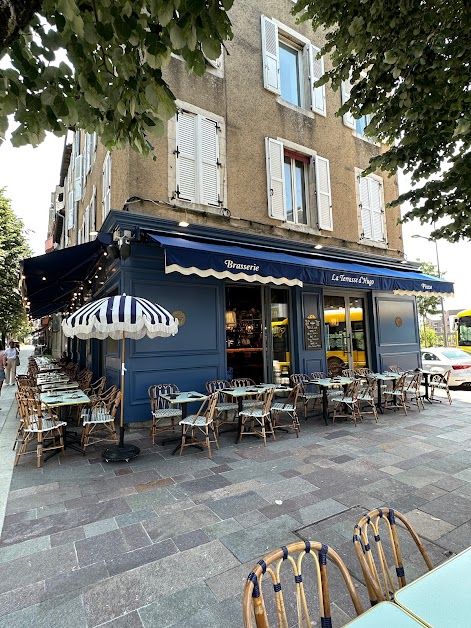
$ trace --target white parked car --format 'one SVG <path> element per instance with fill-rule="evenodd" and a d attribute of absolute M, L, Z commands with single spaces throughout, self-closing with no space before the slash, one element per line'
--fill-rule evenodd
<path fill-rule="evenodd" d="M 449 382 L 449 386 L 461 386 L 464 384 L 471 384 L 471 354 L 461 349 L 450 347 L 429 347 L 421 350 L 423 368 L 438 373 L 443 373 L 451 369 Z"/>

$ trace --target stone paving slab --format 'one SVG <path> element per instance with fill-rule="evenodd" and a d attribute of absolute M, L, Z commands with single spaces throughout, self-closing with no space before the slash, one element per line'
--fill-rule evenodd
<path fill-rule="evenodd" d="M 221 435 L 219 449 L 210 461 L 204 452 L 186 450 L 183 456 L 172 456 L 173 444 L 151 446 L 148 429 L 132 430 L 126 438 L 142 447 L 142 454 L 128 464 L 105 464 L 98 448 L 91 447 L 84 458 L 71 450 L 46 462 L 40 470 L 35 467 L 35 456 L 25 457 L 14 469 L 11 448 L 17 424 L 13 386 L 3 390 L 0 417 L 0 451 L 3 456 L 0 472 L 0 521 L 4 521 L 0 541 L 0 628 L 38 627 L 55 625 L 69 628 L 216 627 L 242 627 L 241 598 L 246 575 L 259 558 L 278 546 L 307 537 L 331 544 L 343 557 L 366 604 L 367 599 L 351 541 L 353 526 L 363 512 L 383 504 L 401 511 L 412 520 L 436 564 L 471 544 L 471 391 L 455 392 L 453 405 L 444 404 L 427 405 L 426 411 L 380 415 L 378 425 L 366 420 L 355 427 L 348 422 L 325 425 L 317 413 L 301 424 L 301 436 L 281 433 L 264 448 L 257 439 L 247 438 L 235 446 L 233 431 Z M 334 626 L 340 626 L 352 617 L 352 607 L 340 580 L 333 574 L 331 584 Z M 406 540 L 407 570 L 415 578 L 423 569 Z"/>

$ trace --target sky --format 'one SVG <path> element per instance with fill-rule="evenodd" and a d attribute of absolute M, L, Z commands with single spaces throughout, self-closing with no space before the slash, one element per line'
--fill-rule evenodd
<path fill-rule="evenodd" d="M 6 197 L 11 199 L 13 211 L 23 220 L 28 231 L 28 241 L 35 255 L 43 254 L 47 231 L 48 214 L 52 192 L 58 184 L 64 139 L 49 135 L 43 144 L 36 148 L 29 147 L 13 148 L 8 141 L 0 145 L 0 188 L 6 187 Z M 447 280 L 455 283 L 455 296 L 444 300 L 445 310 L 471 308 L 470 282 L 468 266 L 471 262 L 471 242 L 453 244 L 443 241 L 438 241 L 439 266 Z M 405 250 L 408 260 L 421 260 L 437 264 L 435 243 L 427 240 L 432 228 L 414 221 L 403 225 L 403 233 Z M 400 179 L 400 192 L 405 191 L 407 184 L 405 178 Z M 412 238 L 412 235 L 420 235 L 422 238 Z"/>

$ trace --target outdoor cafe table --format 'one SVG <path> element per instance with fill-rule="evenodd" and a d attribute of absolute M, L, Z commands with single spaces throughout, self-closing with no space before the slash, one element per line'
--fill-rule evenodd
<path fill-rule="evenodd" d="M 50 383 L 61 382 L 66 382 L 70 379 L 67 375 L 56 373 L 58 374 L 46 375 L 38 375 L 36 378 L 36 384 L 39 385 Z"/>
<path fill-rule="evenodd" d="M 344 628 L 352 627 L 353 628 L 423 628 L 424 624 L 418 621 L 406 611 L 394 603 L 385 601 L 381 602 L 363 613 L 350 622 L 344 625 Z"/>
<path fill-rule="evenodd" d="M 328 399 L 327 392 L 329 388 L 343 388 L 353 382 L 353 378 L 343 377 L 337 377 L 333 378 L 311 379 L 307 383 L 319 386 L 321 388 L 323 396 L 322 401 L 323 416 L 325 424 L 328 425 Z"/>
<path fill-rule="evenodd" d="M 59 408 L 62 416 L 63 409 L 66 407 L 71 406 L 87 405 L 90 401 L 89 397 L 86 394 L 79 390 L 73 390 L 68 392 L 45 392 L 40 394 L 40 401 L 51 407 Z M 67 439 L 67 425 L 64 428 L 64 444 L 65 448 L 69 447 L 83 454 L 83 450 L 75 445 L 71 441 Z M 57 449 L 44 460 L 59 452 L 61 450 Z M 74 439 L 76 443 L 78 441 Z"/>
<path fill-rule="evenodd" d="M 242 424 L 242 420 L 241 413 L 243 409 L 243 402 L 244 398 L 257 396 L 259 394 L 267 391 L 273 389 L 277 392 L 289 392 L 293 389 L 287 385 L 273 384 L 260 384 L 256 385 L 235 387 L 222 388 L 221 393 L 225 394 L 237 400 L 238 406 L 238 425 L 236 441 L 234 442 L 238 443 L 240 439 L 240 435 Z"/>
<path fill-rule="evenodd" d="M 207 399 L 208 399 L 208 395 L 202 394 L 196 391 L 190 391 L 186 392 L 181 392 L 177 394 L 160 394 L 161 398 L 167 401 L 171 405 L 176 405 L 181 404 L 182 416 L 182 421 L 187 415 L 187 404 L 194 402 L 202 402 Z M 172 451 L 172 455 L 176 453 L 180 447 L 180 445 L 176 445 L 178 446 Z M 165 442 L 170 442 L 177 439 L 167 439 Z M 181 441 L 181 436 L 177 440 Z"/>
<path fill-rule="evenodd" d="M 42 392 L 51 391 L 59 391 L 75 390 L 79 388 L 79 383 L 74 381 L 73 382 L 69 381 L 60 381 L 56 382 L 50 382 L 38 385 Z"/>
<path fill-rule="evenodd" d="M 426 626 L 436 628 L 469 628 L 471 624 L 471 547 L 470 547 L 396 592 L 395 597 L 395 602 L 417 618 Z"/>

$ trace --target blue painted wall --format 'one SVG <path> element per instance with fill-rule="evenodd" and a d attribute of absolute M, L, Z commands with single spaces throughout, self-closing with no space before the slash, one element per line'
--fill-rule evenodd
<path fill-rule="evenodd" d="M 386 369 L 391 365 L 398 365 L 405 369 L 413 369 L 420 366 L 420 338 L 415 297 L 396 296 L 385 293 L 373 293 L 373 305 L 376 339 L 375 345 L 377 357 L 377 368 L 381 371 Z"/>

